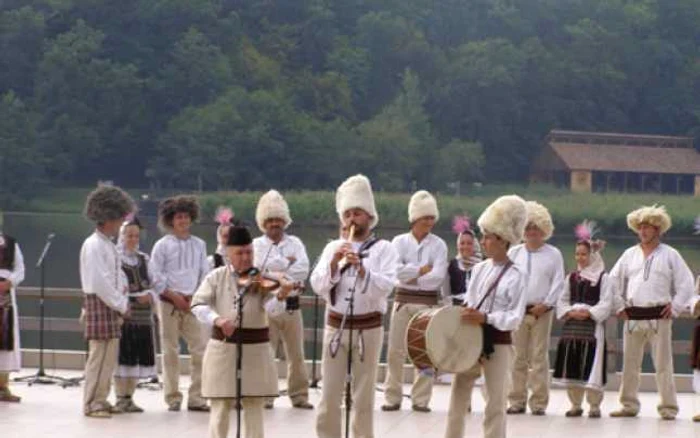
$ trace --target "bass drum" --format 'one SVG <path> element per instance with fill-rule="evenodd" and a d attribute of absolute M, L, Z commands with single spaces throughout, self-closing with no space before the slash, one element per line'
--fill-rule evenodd
<path fill-rule="evenodd" d="M 444 372 L 457 373 L 465 372 L 476 364 L 482 353 L 483 336 L 481 326 L 462 323 L 461 318 L 462 306 L 448 306 L 434 309 L 427 309 L 416 314 L 409 322 L 405 338 L 406 350 L 411 361 L 418 369 L 433 368 Z"/>

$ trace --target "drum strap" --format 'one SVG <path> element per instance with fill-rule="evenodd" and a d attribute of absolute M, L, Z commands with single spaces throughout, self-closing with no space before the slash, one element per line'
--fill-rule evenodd
<path fill-rule="evenodd" d="M 494 282 L 489 288 L 475 309 L 480 310 L 486 299 L 495 291 L 504 275 L 507 271 L 513 264 L 512 260 L 508 260 L 508 261 L 503 268 Z M 493 299 L 490 306 L 493 307 Z"/>
<path fill-rule="evenodd" d="M 488 359 L 495 350 L 495 336 L 496 328 L 488 324 L 483 324 L 482 327 L 483 344 L 482 353 L 483 358 Z M 477 306 L 477 310 L 481 309 L 482 306 L 487 298 L 494 293 L 504 275 L 513 264 L 512 260 L 508 260 L 494 282 L 489 288 L 486 293 Z M 490 310 L 492 309 L 495 297 L 491 302 Z"/>

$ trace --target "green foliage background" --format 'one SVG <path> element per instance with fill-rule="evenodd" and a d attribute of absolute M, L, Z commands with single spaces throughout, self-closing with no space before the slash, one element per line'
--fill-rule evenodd
<path fill-rule="evenodd" d="M 406 192 L 418 187 L 444 192 L 450 182 L 523 182 L 546 133 L 555 128 L 696 136 L 700 123 L 700 26 L 700 0 L 203 0 L 4 0 L 0 10 L 0 206 L 15 208 L 48 188 L 91 186 L 100 178 L 128 187 L 152 187 L 179 190 L 328 190 L 353 172 L 367 173 L 378 190 Z"/>

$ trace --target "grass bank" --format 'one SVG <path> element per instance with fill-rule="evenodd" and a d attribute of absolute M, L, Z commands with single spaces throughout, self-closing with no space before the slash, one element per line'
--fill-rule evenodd
<path fill-rule="evenodd" d="M 448 229 L 452 216 L 466 213 L 475 219 L 498 195 L 516 193 L 526 198 L 539 201 L 550 209 L 559 232 L 571 233 L 574 226 L 585 218 L 597 220 L 606 235 L 627 234 L 626 214 L 639 206 L 657 203 L 665 205 L 672 217 L 674 224 L 670 235 L 681 237 L 692 235 L 695 216 L 700 215 L 700 199 L 687 196 L 644 194 L 575 194 L 545 186 L 532 186 L 494 185 L 470 189 L 469 193 L 461 196 L 441 194 L 437 196 L 442 219 L 439 226 Z M 334 191 L 289 191 L 284 194 L 290 206 L 293 220 L 300 224 L 316 224 L 331 225 L 337 223 Z M 262 192 L 207 192 L 199 195 L 205 218 L 211 218 L 218 205 L 230 206 L 239 217 L 253 220 L 257 201 Z M 27 211 L 49 213 L 80 213 L 88 188 L 53 189 L 44 196 L 28 202 L 23 210 Z M 379 193 L 375 194 L 381 225 L 388 228 L 401 228 L 407 226 L 407 205 L 411 194 Z M 145 190 L 128 190 L 137 199 Z"/>

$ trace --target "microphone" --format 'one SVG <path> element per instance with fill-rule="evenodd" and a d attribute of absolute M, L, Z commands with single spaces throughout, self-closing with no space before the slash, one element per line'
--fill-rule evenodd
<path fill-rule="evenodd" d="M 50 233 L 49 235 L 48 233 L 47 240 L 49 241 L 53 240 L 54 236 L 55 238 L 55 233 Z"/>

